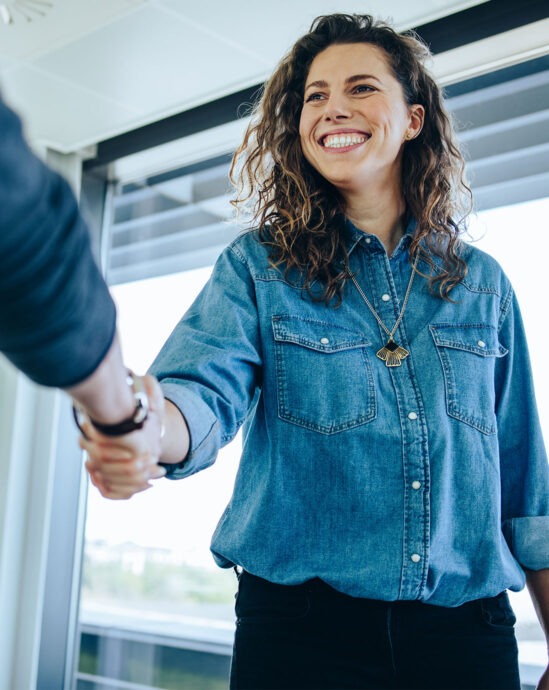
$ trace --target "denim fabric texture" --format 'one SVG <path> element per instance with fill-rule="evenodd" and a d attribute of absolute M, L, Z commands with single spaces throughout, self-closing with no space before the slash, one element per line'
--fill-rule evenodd
<path fill-rule="evenodd" d="M 524 331 L 512 287 L 496 261 L 476 248 L 463 245 L 468 274 L 446 302 L 429 290 L 425 277 L 415 277 L 406 311 L 394 339 L 411 353 L 398 368 L 388 368 L 375 354 L 388 338 L 349 280 L 339 308 L 314 301 L 302 288 L 301 275 L 270 267 L 266 249 L 250 231 L 237 239 L 220 255 L 208 284 L 172 333 L 152 367 L 167 397 L 182 411 L 191 432 L 191 450 L 184 463 L 168 467 L 170 478 L 184 478 L 214 463 L 218 449 L 230 441 L 244 424 L 243 451 L 232 498 L 213 535 L 212 552 L 222 568 L 237 564 L 272 583 L 295 585 L 318 577 L 337 590 L 356 597 L 384 600 L 416 600 L 449 607 L 524 587 L 524 568 L 549 568 L 549 472 L 538 417 Z M 345 230 L 351 270 L 387 327 L 393 328 L 412 271 L 408 254 L 413 222 L 390 258 L 376 235 L 367 235 L 348 223 Z M 418 270 L 429 273 L 428 264 L 419 261 Z"/>

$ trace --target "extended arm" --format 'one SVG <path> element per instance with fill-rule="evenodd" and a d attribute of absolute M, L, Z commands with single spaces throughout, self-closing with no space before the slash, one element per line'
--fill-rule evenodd
<path fill-rule="evenodd" d="M 66 181 L 47 167 L 34 155 L 25 142 L 18 117 L 0 101 L 0 350 L 20 369 L 39 384 L 64 388 L 72 387 L 90 377 L 96 370 L 111 348 L 115 334 L 115 307 L 93 258 L 87 229 L 79 213 L 77 202 Z"/>
<path fill-rule="evenodd" d="M 83 381 L 66 389 L 70 396 L 80 403 L 92 419 L 105 424 L 115 424 L 127 418 L 132 414 L 135 404 L 131 390 L 126 381 L 127 371 L 123 363 L 119 341 L 116 335 L 107 354 L 93 373 Z"/>
<path fill-rule="evenodd" d="M 172 334 L 153 365 L 152 372 L 160 379 L 165 397 L 165 431 L 159 456 L 170 478 L 182 478 L 213 464 L 220 447 L 231 440 L 246 418 L 259 383 L 261 358 L 254 285 L 246 265 L 241 256 L 228 248 L 220 257 L 211 280 Z M 138 466 L 133 477 L 131 461 L 124 466 L 110 450 L 108 442 L 83 444 L 91 457 L 87 467 L 102 494 L 110 498 L 126 498 L 147 485 L 147 478 Z"/>
<path fill-rule="evenodd" d="M 24 139 L 19 118 L 0 99 L 0 349 L 15 365 L 32 379 L 43 385 L 63 388 L 82 405 L 92 419 L 103 424 L 114 425 L 131 417 L 135 409 L 135 400 L 127 381 L 127 375 L 115 330 L 116 317 L 115 306 L 93 257 L 87 228 L 80 215 L 75 197 L 65 180 L 42 163 L 32 152 Z M 159 428 L 155 425 L 154 421 L 147 421 L 142 435 L 131 442 L 143 455 L 146 441 L 149 455 L 154 457 L 159 441 Z"/>

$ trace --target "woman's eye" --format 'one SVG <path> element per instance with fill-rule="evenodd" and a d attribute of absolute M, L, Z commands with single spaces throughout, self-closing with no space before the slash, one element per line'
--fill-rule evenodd
<path fill-rule="evenodd" d="M 366 93 L 375 91 L 376 90 L 372 87 L 368 85 L 364 84 L 360 84 L 355 87 L 354 92 L 357 93 Z"/>
<path fill-rule="evenodd" d="M 320 100 L 324 97 L 321 93 L 312 93 L 306 97 L 305 102 L 308 102 Z"/>

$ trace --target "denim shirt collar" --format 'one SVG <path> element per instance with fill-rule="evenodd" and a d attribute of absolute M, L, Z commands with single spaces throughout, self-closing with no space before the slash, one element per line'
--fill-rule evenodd
<path fill-rule="evenodd" d="M 347 218 L 345 218 L 344 225 L 344 230 L 348 255 L 351 255 L 357 245 L 361 245 L 368 251 L 372 253 L 386 253 L 386 249 L 377 235 L 363 231 L 358 228 Z M 406 223 L 405 230 L 397 246 L 391 255 L 390 259 L 394 260 L 407 253 L 417 228 L 417 220 L 411 216 Z"/>

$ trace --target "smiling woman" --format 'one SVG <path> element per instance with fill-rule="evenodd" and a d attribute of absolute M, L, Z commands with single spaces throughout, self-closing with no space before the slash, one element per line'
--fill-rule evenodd
<path fill-rule="evenodd" d="M 299 131 L 303 153 L 307 161 L 343 195 L 348 217 L 360 226 L 365 188 L 384 208 L 393 207 L 398 216 L 402 216 L 404 203 L 401 189 L 402 167 L 402 143 L 416 137 L 421 130 L 424 118 L 424 106 L 417 104 L 407 104 L 403 89 L 393 73 L 383 52 L 375 46 L 368 44 L 336 45 L 328 47 L 312 61 L 304 94 L 304 103 L 301 114 Z M 394 249 L 402 230 L 395 222 L 382 229 L 387 233 L 382 239 L 390 250 Z M 350 69 L 360 71 L 350 75 Z"/>
<path fill-rule="evenodd" d="M 471 207 L 471 195 L 463 175 L 463 161 L 440 89 L 423 65 L 430 55 L 427 48 L 412 35 L 396 35 L 391 28 L 379 22 L 355 23 L 349 15 L 330 15 L 319 20 L 318 28 L 298 41 L 271 76 L 243 142 L 235 156 L 231 173 L 239 191 L 235 206 L 252 202 L 260 234 L 271 233 L 263 238 L 271 247 L 271 260 L 305 269 L 305 289 L 318 278 L 325 283 L 324 299 L 340 295 L 345 276 L 335 268 L 333 257 L 343 251 L 340 233 L 325 233 L 326 224 L 344 215 L 363 230 L 373 230 L 390 252 L 403 234 L 402 220 L 406 215 L 416 218 L 419 224 L 411 245 L 413 255 L 423 239 L 430 250 L 424 257 L 433 270 L 428 282 L 440 285 L 441 294 L 446 296 L 463 275 L 466 266 L 456 250 L 460 226 Z M 366 139 L 346 152 L 340 131 L 357 133 Z M 367 164 L 365 181 L 361 176 L 352 184 L 363 151 Z M 328 148 L 321 139 L 332 130 L 337 136 Z M 322 160 L 331 169 L 325 178 Z M 440 257 L 436 270 L 430 256 Z M 366 193 L 372 203 L 365 207 L 364 200 Z M 332 112 L 333 107 L 343 107 L 343 112 Z"/>
<path fill-rule="evenodd" d="M 367 688 L 520 690 L 513 615 L 506 590 L 520 590 L 527 580 L 541 618 L 548 622 L 549 473 L 536 406 L 524 331 L 512 286 L 496 261 L 460 239 L 469 202 L 462 161 L 440 90 L 424 66 L 429 51 L 411 34 L 402 35 L 368 15 L 320 16 L 281 62 L 267 84 L 232 166 L 238 189 L 237 206 L 253 206 L 255 225 L 231 243 L 221 254 L 204 289 L 175 328 L 152 366 L 167 400 L 161 458 L 170 479 L 182 479 L 210 466 L 242 427 L 242 453 L 231 499 L 215 530 L 211 546 L 217 564 L 240 573 L 231 683 L 233 690 Z M 107 443 L 99 449 L 91 443 L 89 467 L 106 479 L 97 485 L 106 496 L 120 479 L 109 464 Z"/>

